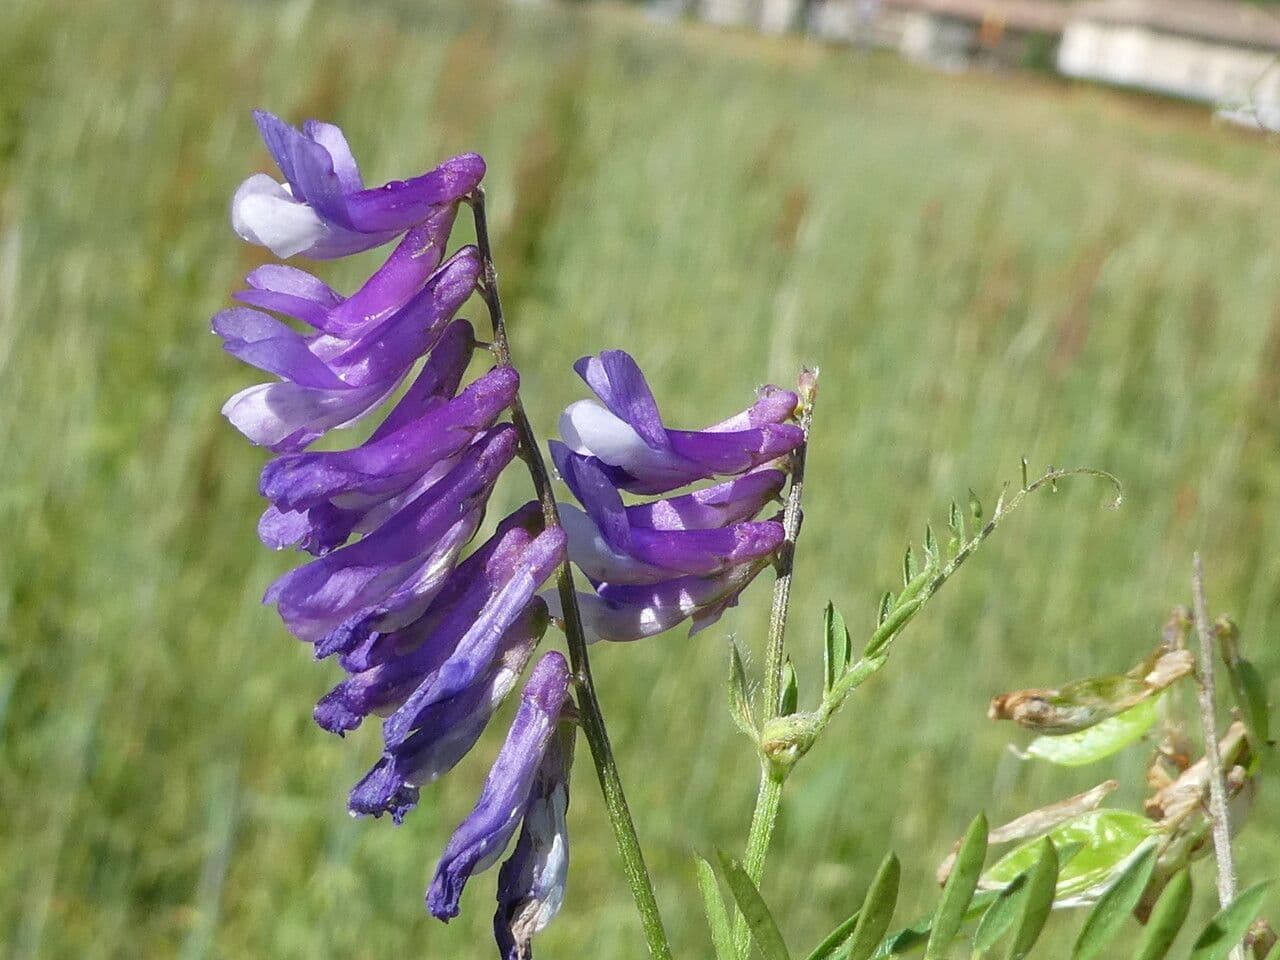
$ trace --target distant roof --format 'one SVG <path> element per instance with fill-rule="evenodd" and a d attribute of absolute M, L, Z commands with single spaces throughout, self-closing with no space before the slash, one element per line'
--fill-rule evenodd
<path fill-rule="evenodd" d="M 1225 42 L 1237 45 L 1280 50 L 1280 11 L 1227 0 L 1096 0 L 1072 6 L 1073 18 L 1120 25 L 1142 26 L 1165 32 Z"/>
<path fill-rule="evenodd" d="M 1062 32 L 1066 24 L 1071 19 L 1072 5 L 1054 0 L 884 0 L 887 6 L 899 9 L 921 11 L 962 20 L 977 22 L 996 22 L 1013 29 L 1057 34 Z"/>

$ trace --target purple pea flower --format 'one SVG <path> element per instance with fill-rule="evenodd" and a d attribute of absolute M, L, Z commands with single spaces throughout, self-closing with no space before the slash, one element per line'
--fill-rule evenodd
<path fill-rule="evenodd" d="M 309 120 L 300 131 L 267 112 L 256 111 L 254 115 L 263 140 L 287 182 L 281 184 L 264 174 L 253 174 L 238 187 L 232 202 L 232 223 L 236 233 L 248 242 L 264 245 L 282 259 L 303 253 L 316 258 L 342 257 L 381 245 L 473 191 L 485 173 L 484 159 L 475 154 L 461 155 L 424 174 L 405 181 L 393 181 L 378 188 L 366 189 L 347 141 L 338 126 Z"/>
<path fill-rule="evenodd" d="M 263 600 L 274 605 L 292 633 L 301 639 L 315 642 L 355 613 L 385 600 L 407 581 L 415 584 L 412 597 L 419 601 L 438 592 L 451 571 L 458 552 L 478 526 L 479 515 L 497 477 L 517 452 L 515 428 L 504 424 L 484 434 L 449 473 L 364 538 L 310 562 L 284 575 L 269 588 Z"/>
<path fill-rule="evenodd" d="M 494 918 L 494 931 L 502 960 L 527 960 L 531 955 L 531 939 L 552 921 L 562 905 L 569 861 L 569 852 L 566 815 L 569 803 L 569 773 L 573 757 L 574 731 L 566 724 L 561 724 L 539 766 L 526 808 L 521 832 L 513 852 L 500 868 L 498 884 L 498 908 Z"/>
<path fill-rule="evenodd" d="M 353 814 L 378 816 L 388 812 L 398 824 L 417 801 L 419 789 L 449 772 L 474 746 L 494 713 L 515 685 L 549 621 L 544 601 L 534 598 L 503 635 L 496 657 L 472 684 L 455 695 L 432 705 L 419 713 L 417 730 L 392 747 L 388 747 L 379 761 L 351 791 L 347 805 Z"/>
<path fill-rule="evenodd" d="M 223 406 L 223 414 L 253 442 L 282 453 L 303 449 L 328 430 L 353 424 L 374 410 L 398 386 L 415 361 L 434 346 L 458 308 L 471 296 L 481 269 L 475 249 L 468 246 L 442 265 L 408 302 L 351 340 L 324 333 L 306 337 L 282 322 L 260 311 L 242 307 L 223 311 L 213 318 L 213 328 L 223 339 L 226 350 L 241 359 L 282 378 L 278 381 L 255 385 L 237 393 Z"/>
<path fill-rule="evenodd" d="M 559 474 L 584 509 L 565 504 L 561 508 L 571 558 L 597 589 L 579 598 L 590 639 L 625 641 L 653 636 L 691 619 L 691 635 L 716 622 L 757 574 L 772 562 L 786 535 L 777 520 L 752 520 L 781 490 L 787 474 L 776 466 L 804 440 L 800 426 L 785 422 L 795 414 L 798 395 L 769 385 L 760 390 L 756 402 L 744 412 L 696 433 L 666 429 L 650 389 L 633 358 L 618 350 L 580 360 L 575 367 L 605 406 L 584 400 L 570 405 L 560 419 L 563 442 L 551 441 L 550 450 Z M 732 479 L 678 496 L 627 506 L 621 492 L 660 493 L 697 481 L 726 475 Z M 545 595 L 554 616 L 562 616 L 557 595 Z"/>
<path fill-rule="evenodd" d="M 574 367 L 604 405 L 586 400 L 569 405 L 560 418 L 560 430 L 565 443 L 574 453 L 599 459 L 617 488 L 647 494 L 663 493 L 710 477 L 739 474 L 780 457 L 796 448 L 803 438 L 799 426 L 784 422 L 793 416 L 799 400 L 796 394 L 770 386 L 762 389 L 754 405 L 733 417 L 696 432 L 666 429 L 648 384 L 631 356 L 622 351 L 613 350 L 579 360 Z"/>
<path fill-rule="evenodd" d="M 430 913 L 445 921 L 457 916 L 462 889 L 473 874 L 485 870 L 497 860 L 522 821 L 544 756 L 551 745 L 567 696 L 569 681 L 568 664 L 560 653 L 553 651 L 545 653 L 533 669 L 505 741 L 489 774 L 476 806 L 453 834 L 440 861 L 426 898 Z"/>

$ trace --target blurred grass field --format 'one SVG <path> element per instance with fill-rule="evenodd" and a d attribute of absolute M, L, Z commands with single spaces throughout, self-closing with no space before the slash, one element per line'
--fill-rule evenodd
<path fill-rule="evenodd" d="M 289 560 L 257 545 L 255 478 L 263 459 L 218 416 L 221 400 L 254 377 L 219 351 L 206 322 L 260 255 L 231 236 L 225 210 L 236 183 L 269 164 L 247 112 L 255 106 L 343 123 L 372 183 L 418 171 L 451 151 L 486 153 L 504 291 L 531 413 L 544 436 L 581 388 L 568 365 L 583 353 L 623 345 L 641 360 L 674 424 L 712 422 L 745 404 L 754 386 L 816 361 L 823 370 L 791 637 L 809 703 L 819 678 L 818 627 L 828 597 L 865 629 L 907 543 L 970 487 L 991 499 L 1019 462 L 1104 466 L 1127 483 L 1125 507 L 1105 510 L 1105 491 L 1082 481 L 1032 502 L 944 592 L 793 779 L 764 889 L 797 951 L 851 911 L 887 845 L 904 857 L 905 920 L 930 904 L 932 868 L 978 808 L 1003 819 L 1116 774 L 1141 781 L 1142 748 L 1100 769 L 1066 772 L 1019 763 L 983 712 L 993 692 L 1126 667 L 1153 646 L 1169 606 L 1186 599 L 1191 550 L 1205 548 L 1212 607 L 1238 616 L 1248 649 L 1274 674 L 1280 583 L 1280 145 L 1218 127 L 1195 108 L 1038 80 L 925 74 L 887 57 L 704 30 L 659 27 L 624 9 L 525 8 L 494 4 L 8 0 L 0 47 L 0 509 L 7 539 L 0 563 L 0 942 L 12 958 L 471 958 L 491 955 L 492 877 L 474 882 L 453 925 L 428 920 L 420 899 L 443 839 L 469 808 L 496 743 L 492 737 L 398 829 L 345 816 L 344 792 L 376 755 L 375 730 L 338 742 L 312 725 L 310 704 L 331 682 L 257 600 Z M 762 582 L 717 631 L 595 651 L 602 698 L 679 957 L 710 954 L 693 891 L 691 851 L 740 847 L 754 794 L 754 759 L 724 712 L 725 633 L 759 651 L 768 589 Z M 642 957 L 643 949 L 588 763 L 576 770 L 569 905 L 540 941 L 542 957 Z M 1246 877 L 1280 863 L 1277 784 L 1268 782 L 1240 851 Z M 327 268 L 339 287 L 357 280 L 362 263 Z"/>

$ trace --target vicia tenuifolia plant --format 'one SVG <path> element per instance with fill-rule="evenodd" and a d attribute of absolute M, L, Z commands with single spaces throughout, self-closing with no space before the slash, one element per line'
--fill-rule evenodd
<path fill-rule="evenodd" d="M 732 920 L 712 865 L 698 860 L 698 879 L 718 960 L 745 960 L 752 946 L 770 960 L 791 956 L 759 888 L 786 781 L 853 691 L 888 662 L 897 637 L 1023 499 L 1074 474 L 1114 479 L 1096 469 L 1054 470 L 1001 495 L 988 519 L 972 494 L 965 510 L 953 504 L 944 543 L 928 528 L 921 549 L 906 551 L 901 591 L 885 594 L 866 643 L 856 648 L 840 614 L 828 606 L 823 683 L 816 705 L 802 710 L 798 679 L 785 650 L 792 564 L 799 537 L 806 447 L 817 394 L 817 370 L 800 372 L 794 391 L 766 385 L 743 411 L 695 431 L 669 427 L 635 359 L 618 349 L 579 359 L 574 367 L 594 396 L 569 405 L 545 451 L 573 500 L 557 503 L 548 461 L 524 410 L 491 253 L 480 156 L 460 155 L 419 176 L 367 189 L 341 130 L 312 120 L 299 130 L 265 112 L 256 121 L 284 182 L 259 172 L 244 181 L 232 200 L 232 225 L 241 238 L 281 257 L 339 258 L 395 242 L 385 262 L 349 296 L 297 267 L 276 263 L 256 268 L 212 324 L 227 351 L 273 377 L 228 399 L 222 411 L 246 437 L 276 455 L 263 468 L 258 489 L 268 502 L 257 529 L 265 545 L 307 555 L 265 591 L 289 631 L 345 674 L 313 708 L 317 725 L 340 736 L 377 716 L 383 749 L 347 796 L 352 814 L 403 820 L 428 786 L 476 748 L 496 711 L 526 677 L 510 724 L 476 803 L 448 841 L 427 891 L 427 908 L 443 921 L 457 916 L 468 879 L 499 861 L 494 929 L 501 957 L 530 957 L 532 938 L 560 911 L 568 863 L 568 786 L 576 732 L 584 735 L 652 956 L 672 956 L 593 686 L 588 644 L 649 638 L 686 624 L 691 635 L 715 625 L 761 572 L 774 570 L 774 594 L 758 685 L 749 680 L 738 647 L 731 647 L 730 702 L 733 721 L 749 736 L 760 762 L 758 797 L 742 860 L 720 855 L 721 874 L 737 906 Z M 947 871 L 942 905 L 930 920 L 886 937 L 897 894 L 897 860 L 887 859 L 860 908 L 808 956 L 862 960 L 927 943 L 927 956 L 942 957 L 974 915 L 988 949 L 1012 930 L 1010 956 L 1026 955 L 1055 899 L 1057 868 L 1090 842 L 1087 827 L 1061 839 L 1063 816 L 1039 816 L 1035 863 L 980 877 L 988 831 L 975 828 Z M 1194 672 L 1187 654 L 1171 647 L 1129 681 L 1094 684 L 1084 707 L 1071 706 L 1085 687 L 1000 699 L 993 715 L 1058 719 L 1043 734 L 1080 736 L 1152 706 L 1166 688 Z M 486 507 L 497 480 L 518 459 L 528 470 L 534 499 L 505 517 L 486 523 Z M 1134 851 L 1116 848 L 1096 857 L 1091 892 L 1133 875 Z M 476 244 L 448 252 L 452 226 L 465 207 L 474 219 Z M 490 330 L 482 336 L 458 313 L 476 295 L 488 310 Z M 338 448 L 335 432 L 380 416 L 362 443 Z M 533 654 L 552 624 L 564 633 L 566 650 Z M 1181 867 L 1200 851 L 1189 827 Z M 1222 747 L 1232 762 L 1242 757 L 1229 733 Z M 1248 757 L 1262 754 L 1253 717 Z M 1253 710 L 1266 709 L 1253 671 Z M 996 838 L 1034 837 L 1025 824 Z M 1247 672 L 1235 656 L 1232 682 Z M 479 356 L 488 369 L 468 377 Z"/>

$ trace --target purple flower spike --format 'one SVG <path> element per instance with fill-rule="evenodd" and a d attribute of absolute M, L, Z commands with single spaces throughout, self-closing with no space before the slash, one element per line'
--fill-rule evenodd
<path fill-rule="evenodd" d="M 475 744 L 495 711 L 513 688 L 548 623 L 546 605 L 535 598 L 504 635 L 496 658 L 470 687 L 424 711 L 417 730 L 394 749 L 387 751 L 374 767 L 351 791 L 348 806 L 353 814 L 378 816 L 389 812 L 397 824 L 416 802 L 419 788 L 432 782 L 450 771 Z"/>
<path fill-rule="evenodd" d="M 611 478 L 617 487 L 636 493 L 662 493 L 713 476 L 741 473 L 790 453 L 803 441 L 799 426 L 781 422 L 793 415 L 799 399 L 795 394 L 766 386 L 754 406 L 736 416 L 698 432 L 667 430 L 651 392 L 635 361 L 623 351 L 603 351 L 599 357 L 585 357 L 574 366 L 605 405 L 583 400 L 570 405 L 561 417 L 560 428 L 565 443 L 577 454 L 595 457 L 612 469 Z"/>
<path fill-rule="evenodd" d="M 445 662 L 416 689 L 383 724 L 384 742 L 388 748 L 396 748 L 421 724 L 423 715 L 430 707 L 456 695 L 475 682 L 476 678 L 492 661 L 503 637 L 533 599 L 537 590 L 564 560 L 566 541 L 565 532 L 557 526 L 544 531 L 524 550 L 509 577 L 487 600 Z"/>
<path fill-rule="evenodd" d="M 451 472 L 363 539 L 313 561 L 281 577 L 268 590 L 264 601 L 276 604 L 282 618 L 293 634 L 303 640 L 316 641 L 358 610 L 378 602 L 419 571 L 446 534 L 481 508 L 501 470 L 513 459 L 516 448 L 516 430 L 504 424 L 492 430 L 471 447 Z M 442 571 L 445 575 L 452 566 L 451 556 Z"/>
<path fill-rule="evenodd" d="M 522 829 L 513 852 L 500 869 L 498 883 L 498 908 L 494 918 L 494 932 L 502 960 L 527 960 L 532 956 L 531 939 L 554 919 L 563 903 L 569 860 L 567 813 L 569 802 L 569 774 L 573 756 L 574 730 L 562 722 L 538 770 L 525 812 Z"/>
<path fill-rule="evenodd" d="M 491 866 L 501 855 L 524 815 L 539 769 L 551 743 L 568 694 L 569 678 L 568 664 L 559 652 L 546 652 L 534 668 L 522 694 L 522 699 L 503 746 L 493 765 L 476 806 L 451 837 L 438 866 L 426 898 L 430 913 L 445 921 L 457 916 L 461 894 L 470 876 Z"/>
<path fill-rule="evenodd" d="M 767 464 L 780 460 L 804 442 L 801 427 L 789 422 L 798 408 L 798 395 L 769 385 L 759 390 L 754 404 L 739 414 L 697 432 L 670 430 L 663 424 L 655 399 L 633 358 L 616 349 L 582 359 L 574 366 L 604 405 L 584 400 L 570 405 L 561 417 L 563 443 L 552 441 L 549 450 L 562 479 L 584 508 L 560 506 L 571 558 L 597 589 L 579 597 L 589 639 L 627 641 L 657 635 L 689 619 L 691 635 L 717 621 L 756 575 L 774 559 L 786 536 L 780 522 L 751 519 L 781 492 L 787 473 Z M 625 505 L 621 493 L 659 493 L 722 474 L 732 479 L 689 493 L 639 504 Z M 545 596 L 555 617 L 562 615 L 558 595 Z"/>
<path fill-rule="evenodd" d="M 383 244 L 432 216 L 441 207 L 456 203 L 477 187 L 485 172 L 484 160 L 473 153 L 453 158 L 432 171 L 406 181 L 394 181 L 379 188 L 365 190 L 356 162 L 342 133 L 336 126 L 309 120 L 300 132 L 266 111 L 258 111 L 254 114 L 264 141 L 287 181 L 281 184 L 264 174 L 254 174 L 240 185 L 231 204 L 232 228 L 246 241 L 266 246 L 282 259 L 301 253 L 317 258 L 341 257 Z"/>

